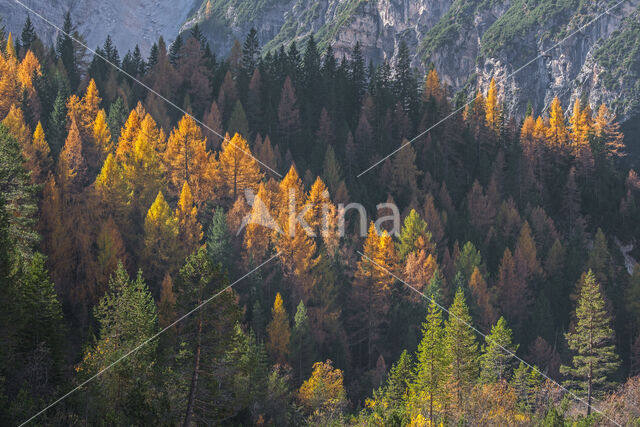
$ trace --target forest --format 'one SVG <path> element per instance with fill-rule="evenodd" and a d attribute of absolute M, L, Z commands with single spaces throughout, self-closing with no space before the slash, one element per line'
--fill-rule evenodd
<path fill-rule="evenodd" d="M 424 74 L 411 67 L 409 48 L 403 43 L 394 63 L 367 63 L 357 42 L 349 58 L 336 58 L 330 46 L 321 52 L 314 39 L 263 53 L 254 29 L 224 59 L 213 54 L 197 25 L 169 45 L 160 37 L 145 58 L 138 47 L 122 56 L 109 37 L 94 51 L 87 48 L 68 13 L 54 47 L 41 42 L 28 18 L 20 35 L 0 31 L 0 400 L 0 425 L 291 425 L 634 425 L 640 421 L 640 279 L 639 252 L 640 178 L 632 168 L 618 120 L 609 105 L 589 105 L 583 98 L 564 106 L 556 97 L 544 111 L 508 115 L 499 79 L 473 93 L 453 92 L 430 66 Z M 397 206 L 402 219 L 399 229 L 373 215 L 363 224 L 352 202 L 373 213 L 380 204 Z M 291 199 L 313 232 L 308 234 L 289 218 Z M 277 227 L 264 225 L 267 215 Z"/>

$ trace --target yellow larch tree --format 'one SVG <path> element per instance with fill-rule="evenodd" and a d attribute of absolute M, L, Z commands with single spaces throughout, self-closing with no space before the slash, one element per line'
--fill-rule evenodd
<path fill-rule="evenodd" d="M 549 123 L 546 129 L 546 139 L 549 146 L 557 150 L 562 150 L 568 145 L 568 134 L 565 122 L 564 113 L 557 95 L 553 100 L 550 109 Z"/>
<path fill-rule="evenodd" d="M 137 109 L 133 109 L 130 113 L 120 133 L 116 151 L 116 155 L 119 160 L 123 160 L 132 154 L 135 141 L 140 128 L 140 122 L 145 118 L 139 116 Z"/>
<path fill-rule="evenodd" d="M 589 139 L 593 129 L 592 123 L 591 110 L 588 104 L 583 110 L 580 100 L 576 99 L 574 105 L 572 114 L 569 120 L 570 124 L 570 137 L 572 148 L 574 153 L 577 154 L 584 148 L 589 146 Z"/>
<path fill-rule="evenodd" d="M 16 139 L 24 152 L 25 147 L 29 145 L 31 141 L 31 132 L 28 126 L 25 122 L 23 113 L 20 107 L 15 104 L 11 106 L 9 111 L 2 123 Z"/>
<path fill-rule="evenodd" d="M 238 193 L 243 193 L 245 189 L 249 188 L 255 191 L 263 177 L 259 163 L 252 157 L 250 149 L 247 142 L 240 134 L 236 133 L 231 140 L 226 136 L 219 155 L 219 162 L 221 185 L 225 196 L 235 199 Z"/>
<path fill-rule="evenodd" d="M 160 191 L 147 213 L 144 223 L 144 247 L 142 256 L 144 268 L 143 269 L 149 279 L 150 288 L 156 292 L 166 272 L 170 272 L 173 268 L 176 261 L 176 240 L 179 232 L 178 223 L 163 195 Z"/>
<path fill-rule="evenodd" d="M 124 170 L 121 164 L 113 153 L 109 153 L 95 182 L 95 187 L 107 211 L 111 213 L 118 224 L 123 225 L 128 222 L 128 215 L 131 198 L 131 192 L 124 175 Z"/>
<path fill-rule="evenodd" d="M 205 201 L 213 199 L 214 193 L 214 181 L 216 170 L 213 159 L 206 150 L 206 139 L 202 135 L 201 129 L 190 116 L 184 114 L 177 127 L 173 129 L 169 137 L 163 159 L 168 173 L 169 189 L 170 193 L 177 196 L 184 182 L 188 182 L 192 190 L 195 202 L 200 207 Z"/>
<path fill-rule="evenodd" d="M 320 177 L 317 177 L 310 190 L 306 202 L 309 207 L 305 215 L 305 219 L 310 228 L 316 236 L 321 236 L 322 232 L 327 226 L 325 223 L 325 215 L 328 214 L 329 206 L 331 202 L 328 189 Z"/>
<path fill-rule="evenodd" d="M 13 37 L 11 31 L 8 35 L 6 45 L 5 53 L 6 57 L 15 59 L 17 58 L 17 54 L 15 49 L 15 45 L 13 39 Z"/>
<path fill-rule="evenodd" d="M 3 118 L 9 111 L 11 106 L 15 103 L 19 103 L 21 99 L 20 83 L 18 79 L 18 63 L 15 55 L 11 55 L 4 53 L 6 54 L 0 54 L 0 118 Z"/>
<path fill-rule="evenodd" d="M 41 66 L 38 60 L 31 50 L 28 50 L 18 68 L 18 78 L 23 89 L 27 90 L 28 94 L 31 96 L 36 93 L 33 83 L 33 75 L 42 76 Z"/>
<path fill-rule="evenodd" d="M 50 154 L 50 147 L 46 141 L 43 127 L 39 121 L 34 132 L 31 144 L 28 147 L 28 152 L 25 156 L 26 160 L 26 164 L 31 173 L 32 181 L 37 184 L 43 184 L 51 170 L 52 166 L 52 160 Z"/>
<path fill-rule="evenodd" d="M 298 391 L 298 398 L 308 414 L 316 414 L 320 417 L 328 417 L 327 420 L 338 416 L 341 411 L 345 409 L 348 402 L 343 383 L 343 372 L 339 369 L 333 368 L 331 359 L 324 362 L 318 362 L 314 363 L 311 377 L 303 383 Z"/>
<path fill-rule="evenodd" d="M 500 107 L 495 79 L 491 78 L 490 84 L 486 100 L 485 107 L 485 114 L 487 127 L 493 131 L 498 132 L 500 128 Z"/>
<path fill-rule="evenodd" d="M 396 270 L 396 261 L 395 246 L 390 235 L 384 230 L 380 235 L 372 221 L 369 228 L 367 237 L 364 243 L 363 252 L 364 256 L 358 261 L 352 292 L 353 303 L 359 314 L 353 321 L 354 333 L 364 335 L 366 340 L 368 364 L 371 368 L 375 359 L 378 355 L 375 349 L 379 349 L 380 331 L 382 326 L 387 320 L 390 304 L 391 285 L 395 279 L 388 273 Z"/>
<path fill-rule="evenodd" d="M 181 245 L 182 253 L 185 257 L 191 254 L 198 247 L 203 236 L 202 227 L 197 219 L 197 209 L 194 204 L 192 194 L 188 183 L 186 181 L 183 185 L 175 214 L 178 221 L 179 236 L 179 241 Z"/>
<path fill-rule="evenodd" d="M 148 113 L 141 123 L 135 140 L 132 152 L 123 162 L 124 174 L 129 187 L 132 191 L 132 206 L 137 209 L 142 216 L 160 189 L 164 188 L 165 183 L 164 168 L 157 147 L 163 144 L 164 134 L 160 129 L 159 131 L 154 121 Z"/>
<path fill-rule="evenodd" d="M 443 91 L 437 71 L 433 67 L 429 72 L 425 81 L 425 90 L 424 94 L 427 101 L 433 97 L 438 105 L 443 99 L 444 95 Z"/>
<path fill-rule="evenodd" d="M 87 163 L 84 156 L 81 137 L 75 119 L 72 119 L 68 134 L 58 160 L 58 177 L 57 181 L 62 191 L 66 192 L 67 188 L 76 193 L 81 191 L 87 183 L 88 173 Z"/>
<path fill-rule="evenodd" d="M 620 124 L 616 122 L 615 114 L 608 109 L 605 104 L 601 104 L 594 121 L 594 132 L 596 136 L 604 146 L 604 148 L 608 157 L 622 157 L 626 155 L 625 152 L 624 136 L 620 130 Z"/>
<path fill-rule="evenodd" d="M 279 192 L 276 205 L 279 209 L 278 218 L 279 229 L 273 230 L 272 234 L 276 250 L 279 254 L 286 275 L 295 282 L 295 296 L 307 303 L 310 293 L 313 286 L 313 279 L 311 275 L 311 270 L 318 262 L 316 255 L 316 243 L 309 234 L 310 230 L 302 225 L 300 221 L 296 218 L 301 212 L 305 202 L 305 196 L 302 183 L 293 165 L 287 174 L 279 184 Z"/>
<path fill-rule="evenodd" d="M 244 245 L 247 252 L 245 261 L 249 264 L 260 262 L 268 252 L 274 227 L 279 227 L 275 219 L 278 185 L 273 179 L 265 183 L 260 183 L 258 190 L 253 202 L 250 214 L 250 219 L 245 229 L 244 240 Z"/>
<path fill-rule="evenodd" d="M 291 334 L 288 315 L 284 306 L 281 294 L 277 292 L 272 310 L 272 319 L 267 326 L 267 338 L 266 347 L 272 357 L 277 363 L 282 364 L 286 363 L 289 352 L 289 346 Z"/>
<path fill-rule="evenodd" d="M 107 122 L 105 110 L 101 109 L 97 114 L 96 118 L 93 124 L 93 139 L 96 147 L 97 147 L 99 155 L 99 161 L 103 162 L 106 157 L 112 152 L 114 148 L 109 128 Z"/>

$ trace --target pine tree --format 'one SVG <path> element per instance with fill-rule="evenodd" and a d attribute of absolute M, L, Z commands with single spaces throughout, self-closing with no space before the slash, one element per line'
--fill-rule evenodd
<path fill-rule="evenodd" d="M 592 271 L 590 270 L 582 276 L 577 304 L 575 311 L 575 323 L 571 331 L 565 335 L 570 349 L 574 352 L 571 366 L 561 366 L 561 373 L 573 378 L 566 383 L 583 391 L 587 396 L 587 415 L 590 415 L 593 396 L 608 386 L 607 377 L 615 371 L 621 363 L 615 351 L 614 331 L 611 327 L 611 316 L 607 311 L 601 290 Z"/>
<path fill-rule="evenodd" d="M 48 122 L 47 133 L 49 137 L 49 142 L 53 159 L 57 159 L 59 154 L 63 147 L 66 135 L 67 123 L 66 119 L 67 115 L 66 105 L 63 94 L 60 90 L 56 97 Z"/>
<path fill-rule="evenodd" d="M 67 75 L 70 86 L 74 89 L 78 86 L 79 80 L 79 76 L 74 46 L 71 36 L 75 31 L 75 28 L 72 23 L 70 13 L 68 10 L 64 17 L 64 21 L 62 31 L 58 36 L 56 42 L 56 55 L 61 60 Z"/>
<path fill-rule="evenodd" d="M 291 334 L 289 323 L 288 315 L 284 307 L 281 295 L 277 293 L 272 310 L 272 320 L 267 326 L 267 341 L 266 346 L 274 361 L 281 364 L 285 363 L 288 358 Z"/>
<path fill-rule="evenodd" d="M 301 300 L 298 305 L 294 319 L 294 325 L 291 331 L 290 348 L 290 358 L 296 369 L 298 379 L 297 383 L 301 384 L 304 378 L 310 376 L 312 365 L 316 359 L 315 344 L 311 332 L 311 328 L 304 303 Z"/>
<path fill-rule="evenodd" d="M 445 323 L 445 337 L 444 339 L 447 358 L 451 375 L 452 386 L 455 393 L 455 398 L 458 408 L 462 408 L 464 400 L 468 394 L 470 389 L 478 374 L 478 347 L 474 333 L 469 327 L 472 321 L 465 299 L 463 290 L 460 287 L 456 292 L 453 302 L 449 310 L 449 318 Z"/>
<path fill-rule="evenodd" d="M 385 402 L 391 409 L 398 409 L 402 408 L 409 393 L 410 388 L 413 384 L 414 380 L 413 364 L 412 359 L 408 352 L 405 349 L 401 354 L 397 362 L 393 365 L 388 374 L 386 383 L 383 389 L 383 394 Z"/>
<path fill-rule="evenodd" d="M 484 382 L 493 382 L 507 380 L 510 378 L 511 364 L 518 346 L 513 344 L 512 339 L 512 333 L 508 326 L 504 317 L 500 317 L 496 324 L 491 328 L 491 332 L 485 338 L 486 343 L 483 349 L 483 353 L 480 358 L 481 372 L 481 377 Z"/>
<path fill-rule="evenodd" d="M 184 321 L 181 337 L 190 350 L 190 356 L 180 368 L 182 378 L 189 378 L 183 385 L 188 392 L 184 424 L 189 426 L 194 416 L 202 416 L 202 410 L 198 404 L 211 390 L 219 390 L 223 385 L 228 374 L 229 364 L 224 362 L 227 354 L 233 349 L 236 332 L 234 328 L 240 318 L 240 311 L 236 301 L 237 296 L 233 290 L 222 291 L 228 286 L 228 280 L 219 266 L 215 266 L 210 262 L 205 248 L 201 247 L 186 260 L 185 264 L 180 270 L 174 288 L 177 297 L 176 310 L 181 317 L 215 295 L 217 303 L 204 305 Z M 241 363 L 239 354 L 233 362 Z M 209 372 L 213 375 L 202 375 Z"/>
<path fill-rule="evenodd" d="M 125 409 L 132 399 L 152 399 L 153 368 L 156 358 L 157 341 L 151 340 L 134 353 L 125 358 L 123 356 L 140 344 L 151 338 L 157 331 L 157 316 L 155 303 L 139 271 L 135 280 L 131 280 L 123 265 L 119 264 L 117 270 L 111 277 L 107 292 L 95 309 L 95 315 L 100 327 L 100 339 L 86 351 L 82 362 L 77 368 L 82 378 L 91 376 L 109 367 L 101 376 L 101 381 L 90 386 L 91 393 L 95 393 L 96 398 L 88 401 L 90 407 L 89 416 L 95 420 L 101 419 L 116 423 L 132 423 L 131 412 Z M 117 365 L 111 366 L 115 361 L 120 361 Z"/>
<path fill-rule="evenodd" d="M 30 50 L 33 43 L 37 38 L 37 36 L 29 15 L 28 14 L 22 30 L 21 37 L 21 42 L 22 48 L 26 51 Z"/>
<path fill-rule="evenodd" d="M 5 126 L 0 125 L 0 192 L 4 200 L 9 226 L 8 231 L 10 239 L 19 256 L 29 259 L 38 240 L 38 236 L 35 230 L 35 216 L 37 212 L 36 188 L 31 184 L 29 174 L 23 166 L 24 162 L 18 142 L 9 132 Z"/>
<path fill-rule="evenodd" d="M 415 405 L 419 403 L 426 405 L 428 417 L 431 423 L 435 422 L 437 408 L 442 407 L 446 400 L 445 393 L 445 388 L 448 372 L 448 363 L 445 345 L 445 333 L 443 327 L 441 309 L 431 300 L 426 320 L 422 326 L 423 337 L 418 347 L 417 356 L 417 362 L 415 382 L 411 385 L 411 399 L 417 401 L 410 404 Z"/>
<path fill-rule="evenodd" d="M 405 217 L 397 246 L 397 253 L 399 261 L 402 261 L 406 259 L 407 255 L 415 250 L 419 249 L 418 244 L 420 243 L 426 251 L 432 253 L 436 251 L 431 242 L 432 238 L 431 234 L 428 230 L 427 224 L 413 208 L 407 217 Z M 419 242 L 420 237 L 422 240 Z"/>

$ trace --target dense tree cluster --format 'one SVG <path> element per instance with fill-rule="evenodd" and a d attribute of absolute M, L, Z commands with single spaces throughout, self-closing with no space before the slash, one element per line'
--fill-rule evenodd
<path fill-rule="evenodd" d="M 585 416 L 595 422 L 637 419 L 638 413 L 620 403 L 637 396 L 640 354 L 640 268 L 627 272 L 616 235 L 628 242 L 639 238 L 640 178 L 625 162 L 623 136 L 610 109 L 576 100 L 567 119 L 557 97 L 544 115 L 509 116 L 501 104 L 503 94 L 495 79 L 467 105 L 464 93 L 453 94 L 433 68 L 422 78 L 410 65 L 408 46 L 402 44 L 396 63 L 366 64 L 358 43 L 349 58 L 336 59 L 330 47 L 322 54 L 311 37 L 301 53 L 296 45 L 261 54 L 255 30 L 224 59 L 215 58 L 197 26 L 168 46 L 160 38 L 145 60 L 137 47 L 122 58 L 109 37 L 92 58 L 68 34 L 75 31 L 69 14 L 54 49 L 42 45 L 28 20 L 19 41 L 3 36 L 0 63 L 0 298 L 0 419 L 6 426 L 23 421 L 70 388 L 101 374 L 41 416 L 42 424 L 333 424 L 549 424 Z M 373 210 L 379 203 L 394 202 L 404 218 L 397 231 L 387 222 L 377 224 L 342 208 L 354 200 Z M 389 158 L 382 157 L 457 110 L 445 121 Z M 274 259 L 230 288 L 228 284 L 276 255 Z M 597 412 L 572 399 L 563 386 L 585 399 Z M 291 221 L 291 208 L 302 213 L 301 221 Z M 378 161 L 380 166 L 357 178 L 360 172 Z M 155 90 L 150 93 L 130 77 Z"/>

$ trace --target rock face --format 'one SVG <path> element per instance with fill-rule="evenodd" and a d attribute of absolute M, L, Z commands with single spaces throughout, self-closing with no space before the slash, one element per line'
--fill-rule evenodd
<path fill-rule="evenodd" d="M 320 0 L 313 2 L 298 0 L 265 0 L 257 3 L 244 0 L 205 0 L 195 15 L 182 27 L 183 32 L 197 22 L 201 25 L 216 51 L 223 54 L 228 52 L 236 39 L 241 40 L 252 27 L 256 28 L 266 51 L 294 42 L 302 43 L 313 33 L 321 48 L 331 44 L 337 56 L 349 55 L 355 43 L 360 41 L 364 55 L 375 62 L 395 59 L 401 39 L 405 41 L 414 54 L 413 65 L 421 70 L 433 63 L 452 93 L 463 90 L 470 94 L 478 88 L 485 89 L 491 77 L 495 77 L 510 112 L 523 116 L 529 101 L 538 113 L 557 95 L 566 108 L 577 98 L 587 98 L 594 108 L 602 102 L 612 105 L 622 120 L 638 112 L 638 97 L 640 93 L 640 72 L 629 74 L 627 67 L 640 63 L 639 40 L 626 51 L 614 52 L 619 58 L 602 51 L 607 42 L 617 46 L 626 39 L 638 37 L 636 29 L 640 0 L 629 0 L 598 18 L 609 7 L 615 5 L 616 1 L 567 0 Z M 577 33 L 555 47 L 558 42 L 573 32 Z M 613 73 L 604 64 L 617 64 Z M 584 25 L 597 18 L 592 25 Z"/>
<path fill-rule="evenodd" d="M 78 23 L 77 30 L 86 40 L 88 46 L 93 49 L 103 44 L 107 34 L 111 36 L 122 57 L 126 51 L 138 44 L 143 53 L 147 53 L 154 42 L 161 36 L 170 41 L 175 38 L 181 26 L 199 4 L 199 0 L 24 0 L 19 1 L 58 27 L 62 28 L 65 12 L 70 11 L 74 23 Z M 22 6 L 13 0 L 3 0 L 0 4 L 0 15 L 8 31 L 19 35 L 28 13 L 39 36 L 47 43 L 54 43 L 57 35 L 57 30 L 40 18 L 29 12 Z"/>
<path fill-rule="evenodd" d="M 355 43 L 360 42 L 364 55 L 375 63 L 394 60 L 401 41 L 405 41 L 414 55 L 412 64 L 421 71 L 433 63 L 452 93 L 462 90 L 471 95 L 478 88 L 485 89 L 491 77 L 495 77 L 509 111 L 517 115 L 524 114 L 529 101 L 538 113 L 557 95 L 566 109 L 577 98 L 587 99 L 595 109 L 601 101 L 611 105 L 622 120 L 640 113 L 640 0 L 627 0 L 600 17 L 604 11 L 616 4 L 618 0 L 255 0 L 53 0 L 20 0 L 58 25 L 62 25 L 63 13 L 69 9 L 91 48 L 101 44 L 109 33 L 122 54 L 138 43 L 145 54 L 160 34 L 171 42 L 179 32 L 185 32 L 198 22 L 216 54 L 227 55 L 236 39 L 242 41 L 251 28 L 256 28 L 265 52 L 293 42 L 303 43 L 313 33 L 321 49 L 332 44 L 336 57 L 349 56 Z M 13 0 L 6 0 L 0 4 L 0 12 L 9 30 L 19 31 L 28 13 Z M 33 15 L 31 20 L 46 41 L 54 41 L 56 31 Z M 585 25 L 598 16 L 593 24 Z"/>

